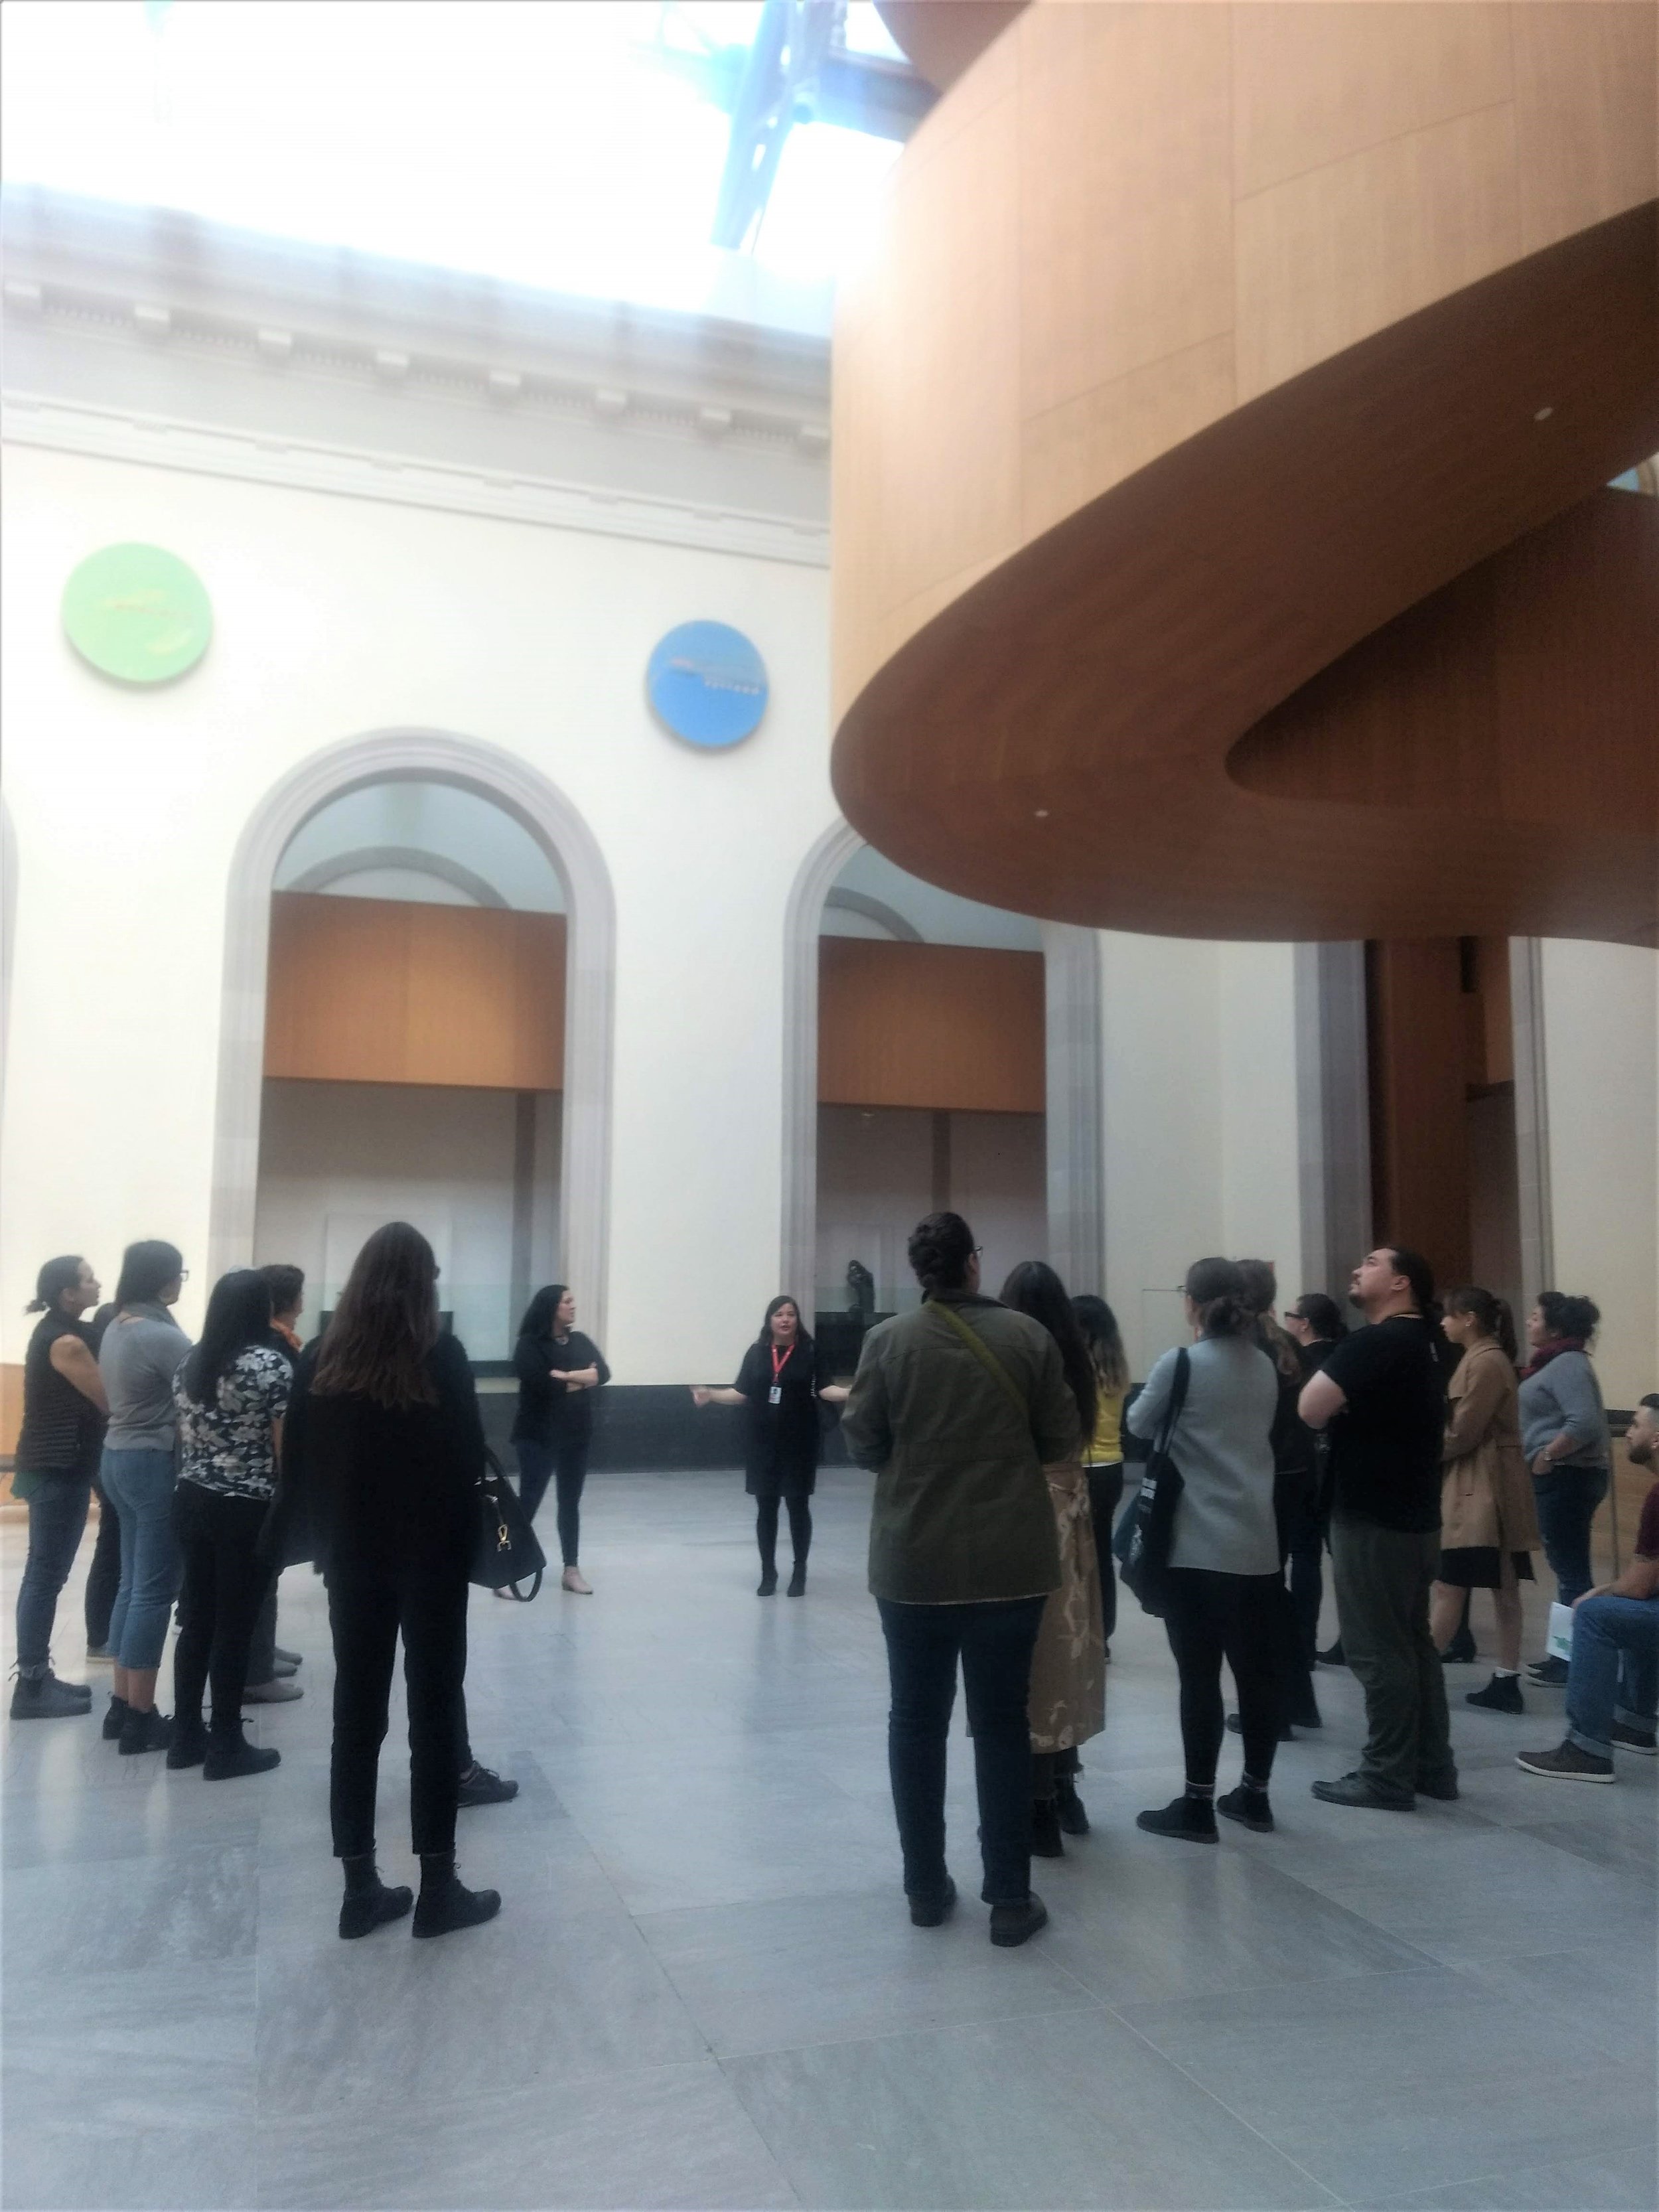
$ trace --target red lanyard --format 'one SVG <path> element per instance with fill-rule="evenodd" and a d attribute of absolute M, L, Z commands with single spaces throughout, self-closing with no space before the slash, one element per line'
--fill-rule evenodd
<path fill-rule="evenodd" d="M 784 1352 L 781 1359 L 775 1344 L 770 1348 L 774 1375 L 774 1388 L 778 1387 L 783 1370 L 793 1353 L 794 1347 L 793 1344 Z"/>

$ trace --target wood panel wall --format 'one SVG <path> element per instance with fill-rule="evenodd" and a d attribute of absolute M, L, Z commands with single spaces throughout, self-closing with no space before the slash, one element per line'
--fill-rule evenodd
<path fill-rule="evenodd" d="M 565 917 L 507 910 L 285 892 L 273 895 L 264 1071 L 268 1077 L 499 1088 L 520 1091 L 562 1089 L 565 1002 Z"/>
<path fill-rule="evenodd" d="M 1045 1109 L 1044 961 L 1041 953 L 826 937 L 820 941 L 818 1097 L 822 1103 L 1041 1114 Z"/>
<path fill-rule="evenodd" d="M 1376 941 L 1367 947 L 1375 1233 L 1379 1243 L 1407 1246 L 1425 1254 L 1440 1285 L 1470 1279 L 1470 1173 L 1466 1106 L 1470 1036 L 1457 939 Z"/>

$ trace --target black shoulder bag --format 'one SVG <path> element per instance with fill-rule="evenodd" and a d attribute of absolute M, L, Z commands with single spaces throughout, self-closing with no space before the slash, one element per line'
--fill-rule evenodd
<path fill-rule="evenodd" d="M 1170 1453 L 1170 1440 L 1187 1395 L 1190 1367 L 1189 1353 L 1184 1346 L 1179 1351 L 1170 1399 L 1143 1471 L 1139 1492 L 1127 1519 L 1127 1537 L 1121 1556 L 1121 1579 L 1148 1614 L 1161 1618 L 1164 1609 L 1175 1513 L 1184 1483 Z"/>
<path fill-rule="evenodd" d="M 485 1466 L 476 1484 L 477 1527 L 468 1580 L 489 1589 L 507 1589 L 518 1601 L 529 1602 L 538 1593 L 548 1561 L 516 1495 L 511 1489 L 494 1451 L 486 1449 Z M 528 1581 L 528 1589 L 518 1587 Z"/>

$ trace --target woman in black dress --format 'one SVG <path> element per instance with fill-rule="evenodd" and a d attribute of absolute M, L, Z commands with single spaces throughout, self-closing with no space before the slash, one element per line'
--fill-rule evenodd
<path fill-rule="evenodd" d="M 513 1358 L 520 1385 L 519 1405 L 511 1435 L 519 1458 L 520 1499 L 526 1518 L 532 1520 L 551 1479 L 556 1482 L 557 1525 L 562 1559 L 562 1588 L 574 1594 L 591 1595 L 592 1588 L 579 1567 L 580 1509 L 592 1433 L 592 1392 L 611 1380 L 611 1371 L 597 1346 L 574 1328 L 576 1302 L 569 1286 L 555 1283 L 537 1291 L 522 1319 Z"/>
<path fill-rule="evenodd" d="M 810 1498 L 814 1490 L 819 1453 L 819 1402 L 844 1402 L 848 1389 L 832 1382 L 812 1340 L 802 1328 L 798 1303 L 785 1294 L 769 1303 L 758 1339 L 747 1349 L 734 1388 L 695 1388 L 692 1395 L 697 1407 L 717 1403 L 746 1408 L 746 1492 L 757 1500 L 757 1533 L 763 1571 L 757 1595 L 770 1597 L 778 1588 L 775 1553 L 780 1498 L 787 1507 L 794 1562 L 787 1595 L 803 1595 L 811 1532 Z"/>

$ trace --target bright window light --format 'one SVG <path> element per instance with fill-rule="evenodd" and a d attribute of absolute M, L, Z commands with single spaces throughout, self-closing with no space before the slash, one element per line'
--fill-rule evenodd
<path fill-rule="evenodd" d="M 689 0 L 670 9 L 643 0 L 8 0 L 1 13 L 0 158 L 5 177 L 106 199 L 186 210 L 234 226 L 568 290 L 690 306 L 714 295 L 738 299 L 709 237 L 731 124 L 704 84 L 661 64 L 660 47 L 690 52 L 748 47 L 760 5 Z M 751 259 L 777 278 L 817 287 L 860 251 L 895 144 L 805 121 L 793 131 Z M 851 9 L 848 42 L 864 52 L 888 50 L 872 7 Z"/>

